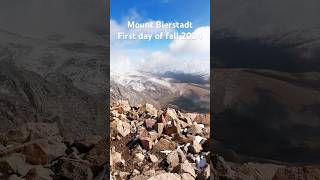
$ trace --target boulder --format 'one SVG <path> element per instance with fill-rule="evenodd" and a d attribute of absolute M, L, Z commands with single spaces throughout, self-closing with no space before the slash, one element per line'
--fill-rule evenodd
<path fill-rule="evenodd" d="M 145 156 L 141 153 L 137 153 L 136 152 L 135 157 L 139 162 L 142 162 L 144 160 Z"/>
<path fill-rule="evenodd" d="M 188 128 L 187 133 L 195 136 L 196 135 L 202 135 L 203 131 L 202 132 L 202 127 L 197 124 L 198 123 L 193 123 L 193 125 L 192 125 Z"/>
<path fill-rule="evenodd" d="M 151 118 L 145 120 L 145 125 L 148 130 L 149 130 L 153 129 L 157 121 L 153 119 L 149 119 Z"/>
<path fill-rule="evenodd" d="M 210 115 L 208 114 L 198 114 L 194 119 L 194 121 L 198 123 L 199 124 L 204 124 L 206 126 L 210 126 Z"/>
<path fill-rule="evenodd" d="M 180 148 L 176 150 L 178 154 L 180 164 L 181 163 L 182 163 L 186 161 L 186 157 L 184 152 L 183 152 Z"/>
<path fill-rule="evenodd" d="M 196 174 L 193 166 L 188 161 L 184 161 L 186 162 L 179 164 L 179 172 L 182 173 L 188 173 L 194 177 L 196 177 Z"/>
<path fill-rule="evenodd" d="M 167 158 L 167 162 L 170 166 L 174 168 L 175 167 L 178 165 L 179 165 L 179 161 L 178 152 L 176 150 L 172 151 L 172 152 L 168 154 Z"/>
<path fill-rule="evenodd" d="M 50 159 L 49 155 L 41 145 L 37 143 L 32 143 L 34 144 L 29 144 L 23 147 L 22 154 L 24 154 L 27 162 L 30 164 L 35 165 L 44 165 L 50 163 Z"/>
<path fill-rule="evenodd" d="M 130 135 L 131 129 L 130 124 L 126 122 L 124 122 L 118 119 L 116 119 L 110 123 L 110 129 L 118 133 L 123 137 L 126 137 L 129 133 Z"/>
<path fill-rule="evenodd" d="M 26 175 L 28 171 L 33 167 L 25 162 L 25 157 L 21 154 L 13 153 L 13 154 L 6 156 L 0 159 L 0 173 L 5 175 L 9 175 L 14 173 L 22 176 Z"/>
<path fill-rule="evenodd" d="M 163 138 L 161 138 L 154 146 L 152 150 L 152 152 L 157 153 L 161 152 L 159 151 L 168 150 L 172 150 L 176 149 L 176 145 L 173 141 Z"/>
<path fill-rule="evenodd" d="M 56 159 L 65 155 L 66 153 L 67 148 L 65 144 L 62 141 L 64 140 L 59 136 L 51 136 L 46 139 L 46 141 L 42 141 L 41 144 L 41 145 L 49 157 L 49 161 L 55 160 Z"/>
<path fill-rule="evenodd" d="M 157 117 L 157 109 L 153 107 L 153 105 L 147 103 L 145 104 L 138 109 L 138 112 L 141 114 L 145 112 L 151 115 L 152 116 Z"/>
<path fill-rule="evenodd" d="M 155 126 L 155 128 L 159 135 L 161 135 L 163 132 L 164 127 L 164 123 L 157 123 Z"/>
<path fill-rule="evenodd" d="M 112 151 L 110 154 L 110 167 L 112 167 L 118 164 L 124 164 L 125 161 L 122 159 L 122 155 L 119 153 L 115 151 Z"/>
<path fill-rule="evenodd" d="M 202 148 L 200 144 L 195 140 L 194 139 L 192 145 L 189 146 L 189 151 L 194 154 L 197 154 L 201 152 Z"/>
<path fill-rule="evenodd" d="M 172 134 L 179 133 L 181 131 L 181 127 L 178 125 L 176 121 L 171 121 L 171 124 L 167 124 L 164 128 L 164 134 L 171 136 Z"/>
<path fill-rule="evenodd" d="M 86 137 L 85 139 L 78 141 L 75 142 L 74 145 L 80 153 L 86 153 L 88 152 L 103 139 L 102 138 L 101 136 L 97 136 L 91 135 L 93 136 Z"/>
<path fill-rule="evenodd" d="M 181 180 L 181 178 L 178 174 L 174 173 L 164 173 L 157 175 L 149 178 L 148 180 Z"/>
<path fill-rule="evenodd" d="M 154 155 L 150 154 L 149 157 L 150 161 L 154 163 L 158 162 L 158 158 Z"/>
<path fill-rule="evenodd" d="M 59 176 L 63 177 L 61 178 L 74 179 L 82 179 L 86 180 L 93 179 L 93 174 L 90 168 L 90 163 L 87 162 L 87 161 L 71 159 L 67 158 L 60 158 L 57 164 L 57 169 L 56 169 Z"/>
<path fill-rule="evenodd" d="M 171 108 L 167 108 L 167 109 L 165 113 L 165 118 L 167 122 L 177 120 L 179 119 L 177 115 L 175 110 Z"/>
<path fill-rule="evenodd" d="M 138 137 L 140 141 L 143 148 L 147 150 L 151 150 L 153 145 L 152 139 L 149 133 L 146 129 L 142 128 L 141 127 L 138 131 Z"/>
<path fill-rule="evenodd" d="M 31 168 L 28 172 L 25 177 L 26 179 L 27 180 L 52 180 L 53 178 L 52 179 L 53 174 L 54 174 L 52 170 L 45 168 L 41 166 L 37 165 L 38 166 L 34 166 L 32 169 Z"/>

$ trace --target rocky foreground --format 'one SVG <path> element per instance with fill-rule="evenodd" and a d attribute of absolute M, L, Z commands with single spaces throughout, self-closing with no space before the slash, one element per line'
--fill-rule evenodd
<path fill-rule="evenodd" d="M 273 163 L 259 163 L 255 162 L 241 163 L 243 164 L 238 163 L 226 162 L 222 157 L 217 155 L 213 155 L 211 161 L 212 159 L 212 178 L 216 180 L 320 180 L 320 165 L 305 165 L 307 166 L 289 164 Z"/>
<path fill-rule="evenodd" d="M 72 141 L 62 137 L 59 130 L 57 123 L 27 123 L 17 128 L 11 129 L 6 132 L 0 134 L 0 179 L 18 180 L 22 179 L 31 180 L 74 179 L 79 180 L 96 179 L 103 180 L 103 167 L 105 164 L 104 142 L 102 137 L 98 136 L 89 136 L 82 140 Z"/>
<path fill-rule="evenodd" d="M 210 152 L 210 118 L 208 114 L 188 113 L 184 113 L 168 107 L 165 111 L 155 109 L 151 104 L 146 104 L 139 106 L 130 106 L 128 101 L 116 101 L 111 105 L 110 118 L 110 173 L 111 179 L 158 180 L 164 179 L 177 180 L 181 179 L 188 180 L 196 179 L 203 180 L 210 178 L 210 168 L 209 164 Z"/>

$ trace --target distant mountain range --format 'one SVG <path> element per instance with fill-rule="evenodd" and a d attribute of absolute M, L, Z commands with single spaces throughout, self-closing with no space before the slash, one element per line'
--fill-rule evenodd
<path fill-rule="evenodd" d="M 111 90 L 111 100 L 128 99 L 133 104 L 152 103 L 159 108 L 171 106 L 185 111 L 200 112 L 209 112 L 210 104 L 210 88 L 208 79 L 208 75 L 190 74 L 171 72 L 166 72 L 162 74 L 156 74 L 144 72 L 116 73 L 111 70 L 111 82 L 110 86 Z"/>

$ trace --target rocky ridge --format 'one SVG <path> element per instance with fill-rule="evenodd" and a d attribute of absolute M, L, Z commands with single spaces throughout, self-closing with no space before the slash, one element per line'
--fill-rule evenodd
<path fill-rule="evenodd" d="M 209 114 L 188 113 L 184 113 L 168 107 L 164 111 L 156 109 L 153 105 L 147 103 L 139 106 L 131 106 L 128 101 L 120 100 L 112 103 L 110 108 L 110 175 L 111 179 L 147 179 L 151 180 L 170 179 L 210 179 L 210 173 L 209 161 L 210 155 L 210 118 Z"/>

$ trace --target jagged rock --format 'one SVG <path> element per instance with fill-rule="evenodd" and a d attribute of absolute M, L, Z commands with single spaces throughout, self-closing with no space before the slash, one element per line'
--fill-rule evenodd
<path fill-rule="evenodd" d="M 75 142 L 74 145 L 80 153 L 85 153 L 89 152 L 92 148 L 100 142 L 102 138 L 101 136 L 89 136 L 82 140 Z"/>
<path fill-rule="evenodd" d="M 175 167 L 178 165 L 179 165 L 179 161 L 178 152 L 176 150 L 172 151 L 172 152 L 168 154 L 167 158 L 167 162 L 170 166 L 174 168 Z"/>
<path fill-rule="evenodd" d="M 144 160 L 145 156 L 141 153 L 136 153 L 135 156 L 136 159 L 140 162 Z"/>
<path fill-rule="evenodd" d="M 164 127 L 164 123 L 157 123 L 155 126 L 155 128 L 158 133 L 158 134 L 162 134 L 163 132 Z"/>
<path fill-rule="evenodd" d="M 129 104 L 129 101 L 127 100 L 119 100 L 113 105 L 118 112 L 122 114 L 123 114 L 131 110 L 131 108 Z"/>
<path fill-rule="evenodd" d="M 118 133 L 123 137 L 126 137 L 129 133 L 130 135 L 130 124 L 126 122 L 124 122 L 118 119 L 116 119 L 110 123 L 110 129 L 114 130 Z"/>
<path fill-rule="evenodd" d="M 112 151 L 110 154 L 110 166 L 112 167 L 120 163 L 123 164 L 124 164 L 124 160 L 122 159 L 122 155 L 119 153 L 115 151 Z"/>
<path fill-rule="evenodd" d="M 155 170 L 153 169 L 146 171 L 143 173 L 145 176 L 154 176 L 155 174 Z"/>
<path fill-rule="evenodd" d="M 185 128 L 189 127 L 191 124 L 189 124 L 181 120 L 176 120 L 178 127 Z"/>
<path fill-rule="evenodd" d="M 193 166 L 187 161 L 186 161 L 183 163 L 179 164 L 179 172 L 182 173 L 188 173 L 194 177 L 196 177 L 196 174 Z"/>
<path fill-rule="evenodd" d="M 150 154 L 149 157 L 150 161 L 154 163 L 158 162 L 158 158 L 154 155 Z"/>
<path fill-rule="evenodd" d="M 73 179 L 93 179 L 93 174 L 90 168 L 90 164 L 86 161 L 80 160 L 71 159 L 67 158 L 60 158 L 57 164 L 57 169 L 58 175 L 64 178 Z"/>
<path fill-rule="evenodd" d="M 175 122 L 177 121 L 171 121 L 171 124 L 167 124 L 164 128 L 164 132 L 165 134 L 170 136 L 171 135 L 177 133 L 179 133 L 181 129 L 177 123 Z"/>
<path fill-rule="evenodd" d="M 193 163 L 197 162 L 196 161 L 196 157 L 194 157 L 194 155 L 189 153 L 186 158 L 187 158 L 187 160 Z"/>
<path fill-rule="evenodd" d="M 197 154 L 201 152 L 202 148 L 200 144 L 195 140 L 194 139 L 192 145 L 189 146 L 189 151 L 194 154 Z"/>
<path fill-rule="evenodd" d="M 190 126 L 190 129 L 189 127 L 187 133 L 191 134 L 195 136 L 196 135 L 202 135 L 203 131 L 202 132 L 202 127 L 201 127 L 196 123 L 192 123 L 194 124 Z"/>
<path fill-rule="evenodd" d="M 50 162 L 50 158 L 46 151 L 45 150 L 41 145 L 37 143 L 32 143 L 34 144 L 29 144 L 25 146 L 22 152 L 25 156 L 26 158 L 26 162 L 33 165 L 44 165 L 49 163 Z"/>
<path fill-rule="evenodd" d="M 178 112 L 178 118 L 180 119 L 189 125 L 192 125 L 192 121 L 193 122 L 191 118 L 190 118 L 188 114 L 183 114 L 185 113 Z"/>
<path fill-rule="evenodd" d="M 159 135 L 156 131 L 150 131 L 149 134 L 152 141 L 154 142 L 158 139 Z"/>
<path fill-rule="evenodd" d="M 209 139 L 210 137 L 210 127 L 207 127 L 203 128 L 202 132 L 203 130 L 203 136 L 204 138 Z"/>
<path fill-rule="evenodd" d="M 153 143 L 151 137 L 149 133 L 146 129 L 142 128 L 141 127 L 138 131 L 138 137 L 140 141 L 143 148 L 147 150 L 151 150 L 153 145 Z"/>
<path fill-rule="evenodd" d="M 67 149 L 66 145 L 61 141 L 63 141 L 61 137 L 59 136 L 50 136 L 52 137 L 48 137 L 45 142 L 41 143 L 41 145 L 49 157 L 49 161 L 51 161 L 63 156 L 64 156 Z"/>
<path fill-rule="evenodd" d="M 210 126 L 210 115 L 208 114 L 198 114 L 194 119 L 194 121 L 198 123 L 199 124 L 204 124 L 206 126 Z"/>
<path fill-rule="evenodd" d="M 172 150 L 176 149 L 176 144 L 170 140 L 163 138 L 161 138 L 154 146 L 152 150 L 154 152 L 159 153 L 160 151 L 167 150 Z"/>
<path fill-rule="evenodd" d="M 171 121 L 178 120 L 178 117 L 175 110 L 171 108 L 167 108 L 166 112 L 165 113 L 165 118 L 167 122 Z"/>
<path fill-rule="evenodd" d="M 157 121 L 153 119 L 149 119 L 151 118 L 145 120 L 145 124 L 146 128 L 150 130 L 153 129 Z"/>
<path fill-rule="evenodd" d="M 18 174 L 23 176 L 33 167 L 25 162 L 25 157 L 21 154 L 14 153 L 12 154 L 7 156 L 0 159 L 0 173 L 5 174 L 3 175 L 8 175 L 13 173 Z"/>
<path fill-rule="evenodd" d="M 168 121 L 166 119 L 162 113 L 159 119 L 159 123 L 163 123 L 165 127 L 166 124 L 167 126 Z"/>
<path fill-rule="evenodd" d="M 39 166 L 34 166 L 33 168 L 29 170 L 25 177 L 26 179 L 27 180 L 50 180 L 54 179 L 52 177 L 54 173 L 51 170 L 38 165 Z"/>
<path fill-rule="evenodd" d="M 130 174 L 131 173 L 125 172 L 119 172 L 119 177 L 123 179 L 127 179 Z"/>
<path fill-rule="evenodd" d="M 173 180 L 181 180 L 181 178 L 178 174 L 174 173 L 163 173 L 158 175 L 157 175 L 150 178 L 147 180 L 168 180 L 166 179 L 170 180 L 168 179 Z"/>
<path fill-rule="evenodd" d="M 184 152 L 180 149 L 177 149 L 177 151 L 180 163 L 182 163 L 186 161 L 186 157 Z"/>
<path fill-rule="evenodd" d="M 188 173 L 182 173 L 181 175 L 181 179 L 184 180 L 195 180 L 195 178 L 191 175 Z"/>
<path fill-rule="evenodd" d="M 186 136 L 180 133 L 177 133 L 173 135 L 173 140 L 181 144 L 192 143 L 193 139 L 193 136 L 189 135 Z"/>
<path fill-rule="evenodd" d="M 153 105 L 147 103 L 145 104 L 138 109 L 138 112 L 141 114 L 145 112 L 151 115 L 156 117 L 157 115 L 157 109 L 153 107 Z"/>

